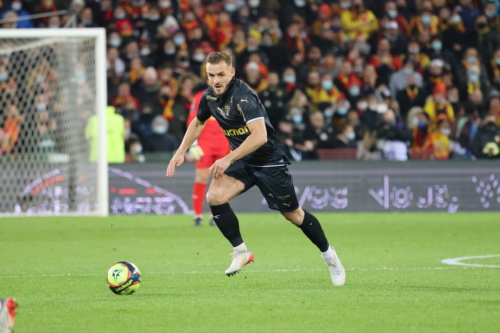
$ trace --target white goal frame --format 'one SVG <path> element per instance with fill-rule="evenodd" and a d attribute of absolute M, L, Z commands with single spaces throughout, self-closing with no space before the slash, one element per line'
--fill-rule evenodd
<path fill-rule="evenodd" d="M 106 32 L 104 28 L 91 28 L 59 29 L 38 28 L 34 29 L 0 29 L 0 41 L 5 38 L 11 39 L 18 38 L 80 38 L 95 38 L 95 80 L 96 106 L 96 112 L 98 119 L 98 136 L 99 144 L 97 166 L 97 197 L 98 207 L 96 210 L 84 213 L 74 212 L 48 213 L 0 213 L 0 217 L 55 216 L 108 216 L 109 212 L 108 185 L 107 139 L 106 120 L 107 94 L 106 61 Z"/>

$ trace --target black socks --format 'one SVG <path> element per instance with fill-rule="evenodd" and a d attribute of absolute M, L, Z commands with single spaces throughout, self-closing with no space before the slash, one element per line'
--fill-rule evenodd
<path fill-rule="evenodd" d="M 229 241 L 233 247 L 240 245 L 243 243 L 239 228 L 239 223 L 237 218 L 230 206 L 228 202 L 224 204 L 214 206 L 210 206 L 213 218 L 217 226 L 222 233 Z"/>
<path fill-rule="evenodd" d="M 322 228 L 319 222 L 316 217 L 312 215 L 308 212 L 304 210 L 305 215 L 303 223 L 299 227 L 308 238 L 318 247 L 321 252 L 325 252 L 328 250 L 329 244 L 324 233 Z"/>

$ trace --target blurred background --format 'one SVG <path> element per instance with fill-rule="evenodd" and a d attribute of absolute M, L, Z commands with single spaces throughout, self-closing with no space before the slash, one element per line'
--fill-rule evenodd
<path fill-rule="evenodd" d="M 236 77 L 247 83 L 259 94 L 273 126 L 284 143 L 298 173 L 303 169 L 305 178 L 310 180 L 317 160 L 353 161 L 338 168 L 350 171 L 351 183 L 329 188 L 331 198 L 346 192 L 349 184 L 369 198 L 361 200 L 357 209 L 366 208 L 368 199 L 387 210 L 389 199 L 404 195 L 404 202 L 417 210 L 418 197 L 408 190 L 405 182 L 412 178 L 424 193 L 420 204 L 437 207 L 433 191 L 445 193 L 432 179 L 458 175 L 451 183 L 470 186 L 456 191 L 477 197 L 469 210 L 500 204 L 500 192 L 492 164 L 481 164 L 478 160 L 500 159 L 500 5 L 498 0 L 397 0 L 393 1 L 353 0 L 312 1 L 304 0 L 223 0 L 1 0 L 0 5 L 0 27 L 8 29 L 54 28 L 65 29 L 105 28 L 107 36 L 106 57 L 108 101 L 108 162 L 123 166 L 110 171 L 110 182 L 124 170 L 134 171 L 139 178 L 157 175 L 153 183 L 163 183 L 163 164 L 150 169 L 138 166 L 154 162 L 167 162 L 184 136 L 194 96 L 207 88 L 204 59 L 210 52 L 223 51 L 233 56 Z M 3 160 L 27 153 L 38 155 L 64 153 L 68 134 L 61 135 L 62 123 L 70 121 L 62 105 L 74 98 L 78 106 L 87 104 L 87 111 L 79 112 L 71 130 L 86 140 L 79 150 L 93 162 L 97 155 L 97 118 L 88 109 L 94 99 L 94 87 L 85 60 L 93 53 L 89 46 L 75 69 L 78 94 L 69 98 L 61 81 L 66 73 L 55 69 L 59 54 L 49 47 L 21 57 L 30 60 L 29 70 L 20 73 L 14 60 L 18 53 L 7 51 L 0 54 L 0 155 Z M 335 173 L 335 164 L 318 164 L 325 173 L 317 172 L 319 185 L 323 179 L 348 179 L 347 174 Z M 438 171 L 424 162 L 390 166 L 386 161 L 442 160 Z M 189 200 L 193 171 L 189 170 L 179 182 L 185 185 L 185 202 Z M 402 172 L 404 181 L 391 192 L 389 172 Z M 120 186 L 111 186 L 110 195 L 118 195 Z M 374 179 L 378 185 L 372 188 L 367 182 Z M 380 162 L 356 164 L 355 160 Z M 156 192 L 144 185 L 149 196 Z M 354 186 L 352 180 L 357 178 L 362 184 Z M 378 178 L 369 175 L 379 169 Z"/>

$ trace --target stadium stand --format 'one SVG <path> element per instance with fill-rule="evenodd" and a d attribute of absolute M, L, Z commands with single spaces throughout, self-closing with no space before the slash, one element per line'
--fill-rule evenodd
<path fill-rule="evenodd" d="M 269 114 L 270 119 L 293 160 L 318 159 L 378 160 L 499 158 L 498 149 L 492 149 L 492 143 L 500 146 L 500 5 L 498 0 L 399 0 L 393 1 L 359 0 L 319 1 L 297 0 L 227 0 L 221 1 L 187 0 L 5 0 L 0 2 L 2 28 L 63 28 L 75 14 L 78 28 L 105 27 L 107 32 L 107 82 L 109 102 L 124 119 L 124 136 L 127 161 L 145 161 L 138 157 L 142 151 L 171 151 L 183 136 L 193 96 L 206 85 L 205 58 L 212 51 L 223 51 L 232 54 L 237 77 L 250 85 L 259 95 Z M 9 54 L 1 54 L 0 59 L 0 155 L 11 155 L 23 151 L 57 151 L 58 144 L 57 128 L 58 106 L 50 88 L 59 79 L 51 70 L 50 63 L 42 59 L 31 74 L 21 77 L 9 65 Z M 35 110 L 23 110 L 15 101 L 21 84 L 32 87 Z M 38 138 L 27 147 L 22 137 L 29 121 L 37 126 Z M 68 9 L 65 15 L 31 19 L 31 15 Z M 163 148 L 154 146 L 156 135 L 170 142 Z"/>

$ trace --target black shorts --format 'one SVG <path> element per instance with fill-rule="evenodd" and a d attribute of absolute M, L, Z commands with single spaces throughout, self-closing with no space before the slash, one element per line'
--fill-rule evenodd
<path fill-rule="evenodd" d="M 294 187 L 292 178 L 289 172 L 287 166 L 267 167 L 260 167 L 250 166 L 238 160 L 229 166 L 225 174 L 238 180 L 245 184 L 245 188 L 240 194 L 246 191 L 255 185 L 259 188 L 262 194 L 266 200 L 270 209 L 277 210 L 284 212 L 291 212 L 296 210 L 299 206 Z"/>

